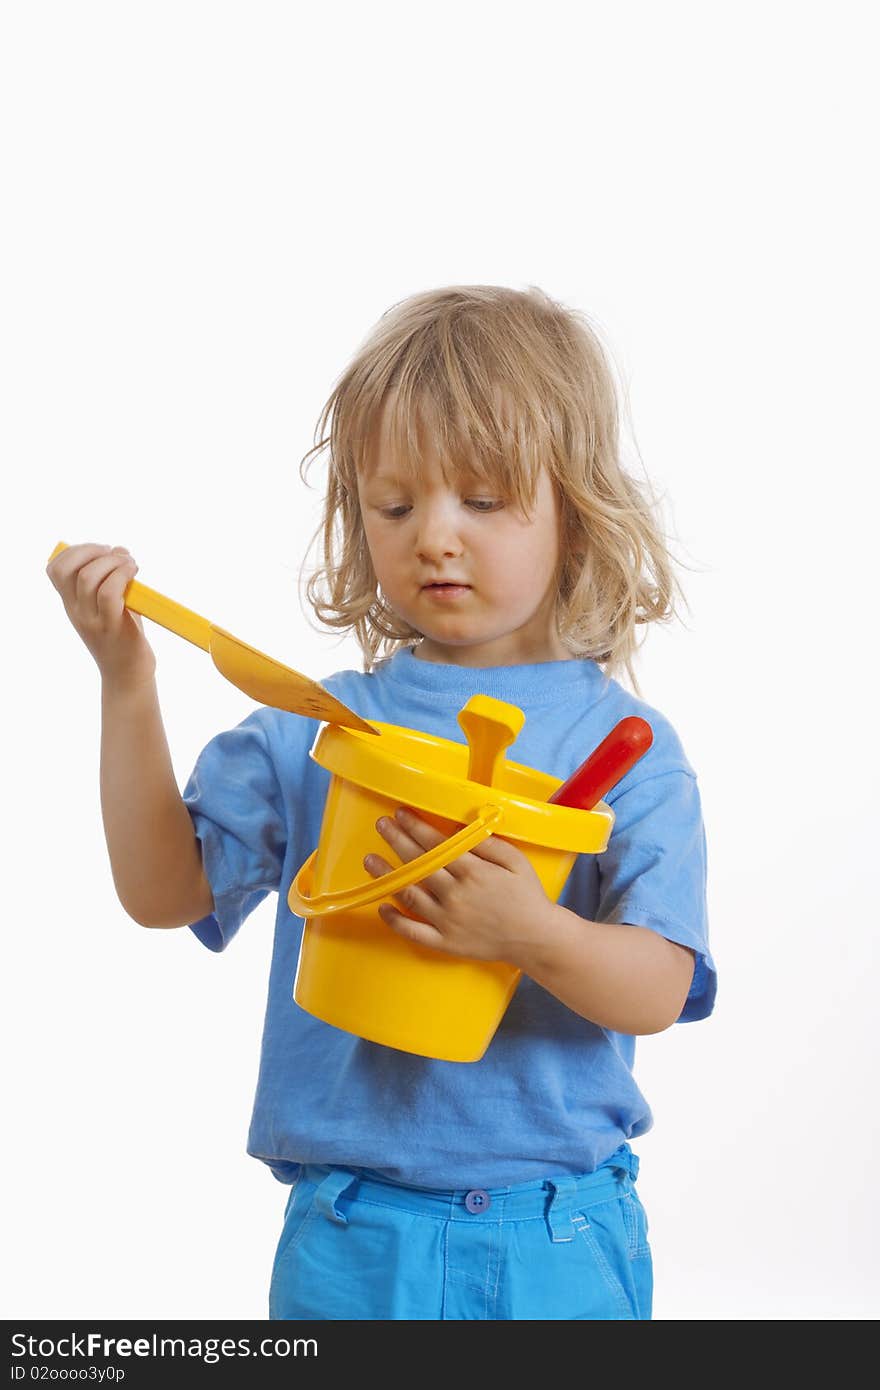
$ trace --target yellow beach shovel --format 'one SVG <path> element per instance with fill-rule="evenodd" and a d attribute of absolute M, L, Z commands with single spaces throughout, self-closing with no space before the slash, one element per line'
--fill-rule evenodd
<path fill-rule="evenodd" d="M 372 734 L 378 735 L 379 731 L 336 698 L 319 683 L 259 651 L 208 620 L 136 580 L 131 580 L 125 589 L 124 602 L 131 611 L 143 616 L 208 652 L 214 664 L 224 677 L 249 696 L 261 704 Z M 49 562 L 68 546 L 60 541 L 49 556 Z"/>

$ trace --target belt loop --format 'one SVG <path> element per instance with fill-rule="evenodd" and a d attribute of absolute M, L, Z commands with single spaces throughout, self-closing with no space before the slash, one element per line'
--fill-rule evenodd
<path fill-rule="evenodd" d="M 344 1192 L 357 1180 L 356 1175 L 341 1169 L 331 1171 L 320 1183 L 315 1194 L 314 1200 L 316 1207 L 322 1214 L 338 1224 L 347 1224 L 348 1219 L 336 1206 L 337 1199 Z"/>
<path fill-rule="evenodd" d="M 640 1163 L 639 1157 L 629 1148 L 628 1144 L 623 1144 L 606 1162 L 610 1166 L 628 1175 L 634 1183 L 638 1175 Z"/>
<path fill-rule="evenodd" d="M 573 1239 L 574 1228 L 571 1215 L 571 1211 L 577 1191 L 577 1183 L 575 1179 L 574 1178 L 546 1179 L 546 1185 L 553 1190 L 553 1194 L 546 1211 L 546 1219 L 551 1239 L 555 1243 L 569 1242 Z"/>

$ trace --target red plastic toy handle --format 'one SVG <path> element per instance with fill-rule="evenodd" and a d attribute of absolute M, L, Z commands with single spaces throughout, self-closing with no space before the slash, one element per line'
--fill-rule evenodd
<path fill-rule="evenodd" d="M 604 796 L 647 751 L 653 740 L 652 728 L 646 721 L 636 716 L 629 716 L 620 721 L 594 751 L 548 800 L 553 803 L 589 810 Z"/>

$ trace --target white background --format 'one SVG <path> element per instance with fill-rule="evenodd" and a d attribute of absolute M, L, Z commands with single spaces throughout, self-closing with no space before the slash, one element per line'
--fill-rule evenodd
<path fill-rule="evenodd" d="M 140 562 L 139 578 L 315 678 L 362 663 L 354 641 L 314 631 L 297 595 L 297 572 L 320 508 L 297 471 L 332 383 L 385 308 L 414 292 L 453 283 L 535 284 L 590 316 L 619 365 L 629 398 L 628 458 L 663 493 L 691 611 L 684 625 L 650 629 L 637 666 L 645 698 L 671 718 L 699 775 L 709 840 L 711 930 L 721 983 L 714 1017 L 639 1041 L 635 1074 L 654 1111 L 655 1129 L 635 1143 L 654 1251 L 657 1319 L 868 1319 L 878 1315 L 875 748 L 877 224 L 872 198 L 876 85 L 867 6 L 856 3 L 387 4 L 48 3 L 6 3 L 0 37 L 5 632 L 4 1175 L 5 1317 L 262 1318 L 286 1190 L 244 1150 L 258 1060 L 276 901 L 265 900 L 226 954 L 210 955 L 189 932 L 145 932 L 121 911 L 111 883 L 98 801 L 99 679 L 44 571 L 56 540 L 127 544 Z M 196 648 L 149 624 L 174 769 L 182 786 L 202 745 L 254 708 Z"/>

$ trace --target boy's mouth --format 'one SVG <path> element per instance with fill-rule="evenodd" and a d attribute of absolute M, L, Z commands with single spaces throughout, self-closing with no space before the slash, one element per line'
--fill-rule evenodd
<path fill-rule="evenodd" d="M 447 596 L 452 597 L 469 591 L 471 586 L 454 582 L 436 583 L 436 582 L 422 586 L 422 591 L 428 594 L 439 597 Z"/>

